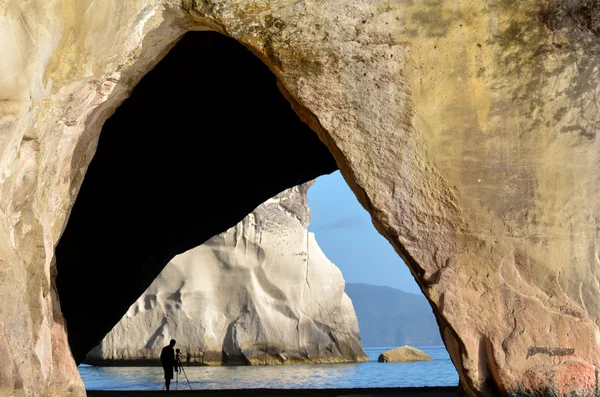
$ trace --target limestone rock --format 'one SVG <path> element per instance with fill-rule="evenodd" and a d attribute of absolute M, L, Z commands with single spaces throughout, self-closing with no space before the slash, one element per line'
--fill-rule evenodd
<path fill-rule="evenodd" d="M 335 157 L 343 175 L 377 226 L 408 264 L 433 308 L 465 395 L 492 396 L 593 395 L 598 389 L 598 358 L 600 354 L 600 255 L 598 245 L 600 215 L 600 113 L 597 108 L 599 77 L 598 1 L 523 0 L 424 1 L 350 0 L 311 1 L 283 0 L 134 0 L 126 2 L 82 0 L 0 1 L 0 285 L 0 356 L 9 358 L 0 369 L 0 391 L 3 395 L 52 396 L 83 395 L 83 386 L 68 348 L 66 328 L 57 297 L 54 252 L 96 146 L 101 126 L 139 80 L 186 31 L 213 29 L 246 44 L 274 72 L 297 113 L 316 131 Z M 255 115 L 268 118 L 268 110 Z"/>
<path fill-rule="evenodd" d="M 344 281 L 338 268 L 327 259 L 317 244 L 313 234 L 307 231 L 310 215 L 306 193 L 310 183 L 287 190 L 260 205 L 240 223 L 202 245 L 175 257 L 100 344 L 89 353 L 84 362 L 95 365 L 158 365 L 161 349 L 173 338 L 177 340 L 182 362 L 190 364 L 221 365 L 315 363 L 364 361 L 368 359 L 361 347 L 358 323 L 351 300 L 344 292 Z"/>
<path fill-rule="evenodd" d="M 434 359 L 422 351 L 418 349 L 408 346 L 403 346 L 401 347 L 395 348 L 382 353 L 380 355 L 378 358 L 378 362 L 401 362 L 424 361 L 430 361 Z"/>

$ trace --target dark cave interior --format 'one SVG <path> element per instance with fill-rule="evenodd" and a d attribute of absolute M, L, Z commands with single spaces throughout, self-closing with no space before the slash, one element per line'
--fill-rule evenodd
<path fill-rule="evenodd" d="M 259 59 L 235 40 L 214 32 L 190 32 L 184 36 L 163 60 L 141 80 L 131 95 L 104 125 L 94 159 L 91 163 L 56 252 L 58 272 L 57 284 L 62 310 L 66 320 L 70 346 L 77 364 L 81 363 L 88 351 L 96 346 L 174 256 L 198 245 L 236 224 L 258 205 L 283 190 L 337 170 L 335 160 L 314 132 L 299 119 L 277 88 L 275 77 Z"/>

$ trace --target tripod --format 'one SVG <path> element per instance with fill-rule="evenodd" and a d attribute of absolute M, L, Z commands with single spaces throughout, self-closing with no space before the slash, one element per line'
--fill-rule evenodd
<path fill-rule="evenodd" d="M 193 390 L 190 383 L 184 368 L 182 364 L 181 365 L 180 356 L 179 358 L 180 353 L 178 351 L 176 354 L 175 362 L 177 367 L 176 376 L 176 390 L 178 390 L 178 385 L 179 373 L 183 373 L 187 382 L 188 386 L 191 390 Z"/>

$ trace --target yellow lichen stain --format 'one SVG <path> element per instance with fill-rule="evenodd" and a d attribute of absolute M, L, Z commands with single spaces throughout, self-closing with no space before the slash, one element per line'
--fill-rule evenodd
<path fill-rule="evenodd" d="M 402 60 L 401 70 L 410 99 L 412 127 L 418 140 L 415 146 L 424 163 L 432 164 L 445 182 L 457 187 L 454 191 L 460 199 L 472 202 L 471 209 L 481 208 L 483 212 L 472 211 L 468 216 L 505 217 L 512 225 L 522 225 L 524 214 L 536 207 L 535 197 L 541 190 L 540 180 L 547 171 L 540 172 L 539 160 L 545 140 L 552 136 L 550 128 L 537 122 L 548 118 L 553 96 L 547 87 L 548 56 L 540 55 L 549 36 L 536 16 L 540 4 L 534 1 L 493 0 L 489 2 L 472 0 L 442 1 L 415 1 L 393 2 L 394 40 L 407 46 L 406 56 Z"/>
<path fill-rule="evenodd" d="M 513 150 L 500 137 L 506 130 L 513 134 L 518 128 L 521 109 L 511 102 L 516 89 L 530 90 L 520 95 L 534 95 L 539 87 L 525 84 L 532 76 L 536 63 L 529 61 L 538 49 L 543 38 L 536 20 L 532 20 L 536 2 L 526 1 L 516 3 L 509 0 L 486 2 L 471 0 L 449 1 L 437 0 L 405 1 L 395 9 L 396 17 L 395 38 L 397 42 L 410 43 L 404 67 L 414 109 L 413 123 L 417 131 L 424 136 L 422 141 L 428 148 L 429 157 L 461 186 L 478 185 L 469 170 L 474 167 L 481 166 L 491 161 L 486 154 L 496 154 Z M 505 141 L 514 141 L 511 137 Z"/>
<path fill-rule="evenodd" d="M 483 131 L 487 129 L 490 100 L 488 89 L 485 85 L 486 52 L 482 44 L 486 42 L 489 22 L 489 17 L 468 1 L 457 2 L 437 1 L 430 0 L 426 3 L 433 9 L 425 11 L 420 3 L 417 10 L 407 13 L 410 20 L 430 21 L 418 29 L 409 30 L 409 34 L 414 35 L 413 42 L 418 46 L 412 53 L 415 60 L 416 84 L 414 93 L 430 100 L 418 101 L 417 107 L 421 107 L 423 111 L 441 122 L 439 127 L 447 126 L 455 118 L 463 118 L 461 113 L 470 109 L 476 113 L 477 128 Z"/>
<path fill-rule="evenodd" d="M 120 39 L 122 32 L 131 31 L 131 25 L 135 18 L 142 16 L 133 12 L 140 1 L 134 1 L 130 3 L 112 2 L 104 2 L 92 0 L 64 0 L 56 18 L 61 30 L 61 38 L 56 46 L 45 70 L 44 79 L 44 84 L 50 83 L 56 88 L 74 80 L 88 76 L 104 74 L 106 65 L 111 61 L 110 57 L 116 57 L 120 56 L 119 50 L 126 50 L 114 48 L 115 45 L 124 45 L 124 41 Z"/>
<path fill-rule="evenodd" d="M 73 69 L 73 62 L 76 62 L 77 51 L 72 47 L 78 47 L 76 43 L 82 29 L 83 21 L 81 21 L 85 8 L 86 3 L 88 3 L 92 0 L 82 1 L 67 0 L 63 2 L 63 6 L 60 11 L 60 15 L 57 16 L 62 33 L 60 41 L 54 50 L 51 58 L 46 68 L 43 80 L 45 84 L 50 78 L 54 87 L 60 86 Z"/>

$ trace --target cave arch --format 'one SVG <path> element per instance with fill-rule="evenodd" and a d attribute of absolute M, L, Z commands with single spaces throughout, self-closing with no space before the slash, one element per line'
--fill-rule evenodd
<path fill-rule="evenodd" d="M 130 96 L 104 125 L 94 159 L 90 165 L 56 252 L 58 271 L 57 284 L 62 310 L 68 325 L 69 342 L 76 361 L 81 362 L 89 350 L 99 342 L 174 256 L 195 247 L 237 223 L 262 202 L 282 191 L 338 169 L 334 159 L 313 131 L 297 117 L 287 101 L 278 90 L 275 77 L 258 58 L 236 41 L 217 32 L 188 32 L 162 61 L 140 81 Z"/>
<path fill-rule="evenodd" d="M 107 221 L 110 217 L 108 205 L 100 212 L 90 211 L 96 205 L 84 204 L 89 200 L 81 197 L 94 197 L 88 202 L 103 201 L 100 195 L 108 192 L 81 185 L 83 172 L 75 173 L 71 183 L 77 193 L 77 199 L 70 213 L 70 217 L 56 248 L 56 258 L 58 265 L 57 287 L 61 296 L 61 309 L 68 323 L 70 349 L 77 363 L 81 362 L 90 348 L 96 345 L 108 331 L 112 325 L 116 324 L 132 302 L 141 294 L 163 267 L 173 256 L 197 245 L 237 222 L 253 208 L 278 192 L 340 168 L 345 179 L 361 204 L 371 214 L 376 229 L 388 240 L 403 259 L 419 284 L 424 289 L 422 279 L 425 271 L 399 241 L 395 225 L 388 224 L 390 215 L 380 210 L 383 197 L 368 195 L 364 188 L 368 184 L 368 174 L 356 172 L 351 154 L 353 148 L 340 145 L 341 136 L 333 136 L 330 125 L 325 129 L 323 121 L 340 124 L 339 115 L 329 118 L 317 118 L 313 112 L 314 106 L 309 107 L 299 99 L 298 91 L 304 88 L 310 92 L 311 87 L 293 86 L 291 90 L 285 85 L 294 79 L 297 84 L 307 83 L 302 76 L 295 76 L 293 70 L 285 70 L 279 55 L 275 52 L 267 38 L 265 42 L 261 36 L 264 32 L 253 33 L 250 37 L 240 38 L 217 23 L 213 18 L 197 17 L 195 5 L 185 17 L 185 22 L 180 26 L 182 15 L 172 14 L 173 10 L 167 10 L 161 17 L 165 19 L 144 37 L 144 45 L 137 61 L 128 72 L 124 85 L 110 77 L 104 82 L 98 82 L 100 91 L 106 91 L 104 100 L 99 103 L 87 120 L 86 132 L 76 145 L 71 169 L 79 170 L 87 165 L 91 156 L 102 158 L 101 154 L 104 148 L 119 148 L 111 142 L 110 134 L 99 134 L 99 127 L 127 94 L 122 89 L 135 85 L 136 92 L 154 75 L 158 73 L 178 55 L 195 54 L 189 47 L 194 40 L 188 38 L 204 34 L 212 36 L 214 41 L 225 40 L 231 48 L 237 47 L 237 51 L 244 49 L 246 57 L 251 52 L 257 57 L 249 57 L 255 70 L 262 69 L 262 73 L 269 76 L 272 87 L 277 87 L 279 91 L 272 91 L 268 96 L 272 99 L 277 98 L 281 109 L 286 109 L 287 121 L 294 120 L 294 129 L 302 138 L 302 147 L 295 147 L 298 153 L 311 152 L 314 161 L 309 168 L 299 167 L 292 170 L 275 182 L 280 175 L 274 175 L 274 183 L 244 205 L 233 217 L 216 222 L 214 231 L 191 236 L 180 232 L 167 236 L 167 244 L 155 238 L 146 239 L 137 235 L 134 243 L 143 248 L 137 252 L 153 251 L 159 252 L 143 258 L 130 258 L 115 261 L 113 268 L 124 272 L 126 262 L 139 264 L 128 270 L 128 277 L 115 281 L 116 274 L 106 274 L 98 269 L 83 269 L 76 265 L 85 257 L 97 263 L 106 263 L 103 256 L 110 256 L 110 250 L 103 250 L 104 244 L 93 244 L 101 255 L 90 253 L 93 249 L 85 244 L 88 227 L 93 224 L 86 216 Z M 450 341 L 449 351 L 462 379 L 460 357 L 465 348 L 453 329 L 440 314 L 435 303 L 423 289 L 424 295 L 431 302 L 446 345 Z M 316 75 L 339 60 L 335 54 L 309 54 L 322 60 L 307 59 L 304 54 L 299 57 L 295 50 L 291 48 L 291 63 L 308 69 Z M 76 297 L 86 294 L 92 295 L 89 287 L 76 282 L 82 278 L 95 278 L 99 280 L 98 285 L 110 282 L 111 292 L 106 295 L 95 295 L 93 301 L 79 301 Z M 119 118 L 123 110 L 128 108 L 132 101 L 128 100 L 117 109 L 114 117 L 108 120 L 102 128 L 109 127 Z M 411 114 L 410 104 L 401 104 L 404 98 L 400 95 L 391 97 L 391 101 L 398 104 L 402 111 Z M 374 139 L 377 130 L 385 124 L 385 129 L 391 128 L 387 120 L 375 120 L 376 127 L 369 132 L 374 135 L 363 139 Z M 91 165 L 85 172 L 85 179 L 92 179 L 101 167 Z M 363 73 L 369 82 L 361 81 L 355 88 L 368 90 L 372 73 Z M 361 123 L 354 115 L 346 116 L 341 112 L 343 123 Z M 281 29 L 280 21 L 267 18 L 266 26 Z M 102 185 L 114 187 L 113 181 L 106 174 Z M 148 188 L 148 179 L 135 182 L 138 187 Z M 126 159 L 127 154 L 123 146 L 118 152 L 119 159 Z M 103 224 L 99 233 L 106 232 L 115 225 Z M 390 47 L 385 56 L 389 56 L 388 52 L 398 55 L 400 48 Z M 134 288 L 126 283 L 135 278 L 141 282 Z M 138 213 L 137 219 L 130 222 L 148 225 Z M 373 73 L 385 77 L 389 72 L 384 68 Z M 96 149 L 94 142 L 98 136 L 110 135 L 106 139 L 101 138 Z M 112 175 L 118 175 L 120 167 L 113 164 Z M 105 310 L 109 305 L 104 299 L 109 299 L 109 304 L 118 309 L 114 311 Z M 126 245 L 132 242 L 116 238 L 117 243 Z M 118 252 L 135 252 L 123 246 Z M 111 209 L 118 208 L 122 203 L 113 202 Z M 88 314 L 81 316 L 82 310 L 91 310 Z M 120 180 L 121 186 L 127 186 L 126 180 Z M 147 233 L 151 231 L 152 227 L 142 228 Z M 168 222 L 162 219 L 162 230 Z M 167 99 L 169 106 L 178 106 Z M 413 234 L 408 230 L 402 230 L 408 235 Z M 287 73 L 288 80 L 280 78 Z M 141 113 L 140 107 L 132 113 Z M 69 226 L 73 217 L 75 226 Z M 86 214 L 81 220 L 78 213 Z M 170 174 L 162 170 L 163 177 Z M 197 40 L 208 43 L 212 40 Z M 193 22 L 187 20 L 191 14 Z M 410 145 L 403 150 L 410 151 Z M 284 156 L 287 162 L 291 156 Z M 397 189 L 395 185 L 386 188 Z M 373 108 L 365 111 L 373 113 Z M 147 76 L 141 77 L 150 69 Z M 339 103 L 342 109 L 346 105 Z M 139 190 L 129 186 L 130 190 Z M 328 88 L 335 90 L 335 85 Z M 182 211 L 186 206 L 179 206 Z M 338 132 L 345 133 L 342 128 Z M 160 149 L 165 150 L 164 144 Z M 172 18 L 179 22 L 174 23 Z"/>
<path fill-rule="evenodd" d="M 104 121 L 137 82 L 185 31 L 208 28 L 226 34 L 251 49 L 276 74 L 282 90 L 298 114 L 316 132 L 334 156 L 342 174 L 383 235 L 404 258 L 434 310 L 467 395 L 587 395 L 598 389 L 599 326 L 598 266 L 600 140 L 596 138 L 600 117 L 595 102 L 599 94 L 598 37 L 590 21 L 590 8 L 576 2 L 565 9 L 560 2 L 534 1 L 462 2 L 315 1 L 193 0 L 138 0 L 132 3 L 63 0 L 55 2 L 12 2 L 5 7 L 7 22 L 0 24 L 0 35 L 12 54 L 0 57 L 3 73 L 0 107 L 2 155 L 0 159 L 0 253 L 1 287 L 0 355 L 13 358 L 0 370 L 0 383 L 22 395 L 82 395 L 84 391 L 66 341 L 67 335 L 56 290 L 54 254 Z"/>

